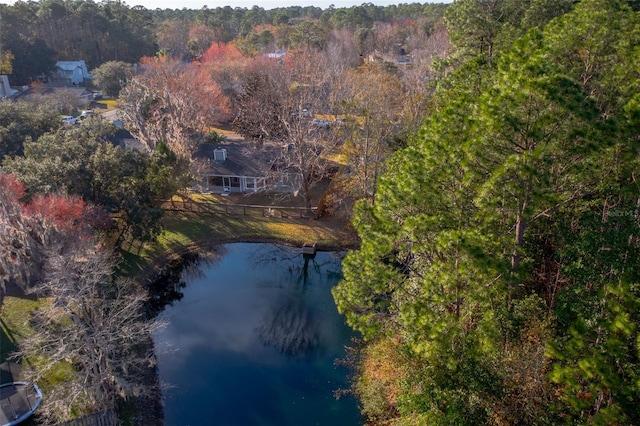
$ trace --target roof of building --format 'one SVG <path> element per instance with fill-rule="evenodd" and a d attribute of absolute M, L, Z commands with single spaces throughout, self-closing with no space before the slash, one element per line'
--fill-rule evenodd
<path fill-rule="evenodd" d="M 212 144 L 203 144 L 196 154 L 196 158 L 205 159 L 208 165 L 208 174 L 220 176 L 236 176 L 263 177 L 267 175 L 274 161 L 278 156 L 279 151 L 278 146 L 266 143 L 261 146 L 250 142 L 240 141 L 225 141 L 224 143 Z M 226 149 L 226 161 L 214 160 L 214 151 L 217 149 Z"/>
<path fill-rule="evenodd" d="M 19 96 L 27 96 L 37 94 L 44 94 L 55 93 L 61 91 L 70 92 L 79 98 L 89 98 L 93 95 L 93 91 L 87 88 L 74 86 L 67 82 L 50 82 L 41 87 L 33 88 L 27 86 L 27 89 L 19 93 Z"/>
<path fill-rule="evenodd" d="M 270 53 L 266 53 L 265 56 L 272 59 L 279 59 L 287 55 L 286 49 L 282 49 L 275 52 Z"/>
<path fill-rule="evenodd" d="M 79 67 L 82 67 L 87 68 L 86 64 L 84 60 L 80 60 L 76 61 L 57 61 L 55 66 L 61 69 L 71 71 Z"/>

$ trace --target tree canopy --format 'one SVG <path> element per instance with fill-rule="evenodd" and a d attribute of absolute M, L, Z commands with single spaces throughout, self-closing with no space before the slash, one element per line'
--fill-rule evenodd
<path fill-rule="evenodd" d="M 85 60 L 90 70 L 112 61 L 134 64 L 144 56 L 151 56 L 160 51 L 170 52 L 174 57 L 187 60 L 200 57 L 213 42 L 227 43 L 235 41 L 246 48 L 246 52 L 255 52 L 254 48 L 300 46 L 323 46 L 327 34 L 332 29 L 349 28 L 352 32 L 360 28 L 368 30 L 375 21 L 404 25 L 409 20 L 427 18 L 431 25 L 441 19 L 447 4 L 405 4 L 384 7 L 365 4 L 348 8 L 285 7 L 266 10 L 258 6 L 247 8 L 229 6 L 194 10 L 186 9 L 146 9 L 140 6 L 131 7 L 122 2 L 107 2 L 59 0 L 55 1 L 32 2 L 18 1 L 10 5 L 0 5 L 3 32 L 1 49 L 4 69 L 9 75 L 12 84 L 22 85 L 41 80 L 54 70 L 55 62 L 59 60 Z M 369 37 L 375 37 L 375 31 L 368 31 Z"/>
<path fill-rule="evenodd" d="M 638 285 L 636 224 L 638 195 L 633 171 L 637 164 L 637 96 L 628 84 L 607 83 L 635 69 L 635 56 L 623 52 L 637 41 L 637 14 L 623 2 L 585 0 L 544 26 L 492 39 L 479 33 L 475 44 L 468 38 L 453 39 L 470 57 L 440 85 L 434 110 L 415 140 L 394 155 L 378 185 L 375 201 L 358 203 L 354 223 L 363 242 L 360 249 L 349 253 L 344 263 L 344 280 L 333 290 L 339 309 L 382 356 L 396 358 L 397 376 L 373 380 L 363 366 L 355 387 L 372 419 L 427 424 L 550 424 L 567 421 L 632 424 L 638 422 Z M 456 17 L 479 15 L 462 9 L 505 7 L 509 2 L 458 1 L 450 10 Z M 478 77 L 472 85 L 460 85 L 464 75 Z M 396 393 L 374 401 L 376 390 Z M 492 36 L 509 29 L 499 23 Z M 376 362 L 375 351 L 369 353 L 367 362 Z"/>
<path fill-rule="evenodd" d="M 176 189 L 172 172 L 175 160 L 159 152 L 151 155 L 133 150 L 124 150 L 112 143 L 108 138 L 115 129 L 111 124 L 102 129 L 99 119 L 86 119 L 82 126 L 71 128 L 61 128 L 55 133 L 47 133 L 36 140 L 25 143 L 25 155 L 6 158 L 3 164 L 3 170 L 14 173 L 25 186 L 26 193 L 31 197 L 41 194 L 53 194 L 58 193 L 74 195 L 103 208 L 112 215 L 114 221 L 102 231 L 115 235 L 116 247 L 125 241 L 149 241 L 159 233 L 162 213 L 157 201 L 166 197 Z"/>
<path fill-rule="evenodd" d="M 96 81 L 109 95 L 118 93 L 122 119 L 148 151 L 121 150 L 109 141 L 115 128 L 90 118 L 75 128 L 60 124 L 57 107 L 0 102 L 0 154 L 3 170 L 17 176 L 0 175 L 0 193 L 8 202 L 0 205 L 0 277 L 23 283 L 41 281 L 40 294 L 56 291 L 56 309 L 33 316 L 42 336 L 54 336 L 57 326 L 76 336 L 113 315 L 123 318 L 121 305 L 95 306 L 95 301 L 120 294 L 136 308 L 143 298 L 136 289 L 110 278 L 110 257 L 101 253 L 85 262 L 96 242 L 87 235 L 84 245 L 63 238 L 67 217 L 89 223 L 86 205 L 99 205 L 111 220 L 91 222 L 92 229 L 107 233 L 116 245 L 151 240 L 160 232 L 160 202 L 186 186 L 190 160 L 214 125 L 233 119 L 233 128 L 252 143 L 271 143 L 281 150 L 271 171 L 294 176 L 295 186 L 311 208 L 311 185 L 334 174 L 333 195 L 356 199 L 353 222 L 362 243 L 344 258 L 342 282 L 332 290 L 339 310 L 364 339 L 355 365 L 354 390 L 371 424 L 637 424 L 640 420 L 638 217 L 638 136 L 640 132 L 640 29 L 637 0 L 458 0 L 447 6 L 410 4 L 384 7 L 367 4 L 346 8 L 291 7 L 268 10 L 258 7 L 151 11 L 118 3 L 62 1 L 22 2 L 0 7 L 10 33 L 2 41 L 6 68 L 22 84 L 49 70 L 54 60 L 81 54 L 95 71 Z M 95 390 L 83 399 L 98 405 L 122 390 L 123 360 L 132 341 L 113 342 L 92 333 L 92 343 L 68 337 L 66 350 L 75 355 L 79 371 L 99 370 L 106 375 L 84 378 Z M 107 347 L 114 356 L 99 366 L 82 357 L 85 345 L 95 352 Z M 139 317 L 133 314 L 109 330 L 135 328 Z M 36 339 L 24 348 L 59 356 Z M 87 306 L 95 315 L 89 321 L 76 310 Z M 136 74 L 128 63 L 141 61 Z M 66 297 L 76 289 L 81 299 Z M 76 391 L 76 381 L 62 391 Z M 67 246 L 76 257 L 63 256 Z"/>

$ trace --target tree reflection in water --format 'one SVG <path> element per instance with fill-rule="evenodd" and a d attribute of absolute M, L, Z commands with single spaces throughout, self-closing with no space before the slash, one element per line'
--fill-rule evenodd
<path fill-rule="evenodd" d="M 298 356 L 310 353 L 315 349 L 318 343 L 318 333 L 316 324 L 313 319 L 312 313 L 304 301 L 294 295 L 287 295 L 268 311 L 261 326 L 257 328 L 258 335 L 265 345 L 273 347 L 288 356 Z"/>
<path fill-rule="evenodd" d="M 319 326 L 310 305 L 314 302 L 305 300 L 306 287 L 327 278 L 322 276 L 323 267 L 328 275 L 339 273 L 342 256 L 341 252 L 325 261 L 318 262 L 315 255 L 302 254 L 299 248 L 269 245 L 256 251 L 251 258 L 254 268 L 277 272 L 265 278 L 267 285 L 271 286 L 274 279 L 283 290 L 268 309 L 260 326 L 255 329 L 262 342 L 288 356 L 303 356 L 311 353 L 317 348 L 319 340 Z M 163 270 L 148 287 L 151 296 L 150 313 L 156 315 L 166 307 L 182 299 L 184 289 L 188 281 L 205 277 L 205 270 L 224 256 L 224 245 L 206 254 L 193 252 L 166 266 Z M 335 265 L 335 268 L 324 268 L 328 265 Z M 293 288 L 287 288 L 291 282 Z"/>
<path fill-rule="evenodd" d="M 186 281 L 193 279 L 200 278 L 205 276 L 203 269 L 214 264 L 224 256 L 225 250 L 224 246 L 219 246 L 214 249 L 206 251 L 197 251 L 186 253 L 178 259 L 167 264 L 147 286 L 150 297 L 149 303 L 147 304 L 150 316 L 155 316 L 164 310 L 166 306 L 171 306 L 174 302 L 183 299 L 182 289 L 186 287 Z"/>
<path fill-rule="evenodd" d="M 311 353 L 317 348 L 319 340 L 319 328 L 313 312 L 305 298 L 306 287 L 322 279 L 321 267 L 334 262 L 339 271 L 341 257 L 337 256 L 321 264 L 317 262 L 315 255 L 302 254 L 299 249 L 281 246 L 272 246 L 267 250 L 256 253 L 252 258 L 255 267 L 260 268 L 268 265 L 271 271 L 275 265 L 280 267 L 283 273 L 283 282 L 290 282 L 294 284 L 294 288 L 284 292 L 282 298 L 276 300 L 274 304 L 266 313 L 262 323 L 256 330 L 260 339 L 265 345 L 275 348 L 285 355 L 290 356 L 303 356 Z"/>
<path fill-rule="evenodd" d="M 166 424 L 211 424 L 212 417 L 219 425 L 271 425 L 296 426 L 309 424 L 336 425 L 362 425 L 355 401 L 350 397 L 335 401 L 334 390 L 348 387 L 348 370 L 335 364 L 335 360 L 344 356 L 344 348 L 353 334 L 337 311 L 330 290 L 338 281 L 341 268 L 341 257 L 325 252 L 318 252 L 315 258 L 304 259 L 300 248 L 284 248 L 276 250 L 274 245 L 266 243 L 235 243 L 224 245 L 228 252 L 220 262 L 203 269 L 204 278 L 187 281 L 182 300 L 166 308 L 160 317 L 170 323 L 154 337 L 161 381 L 174 387 L 164 390 Z"/>

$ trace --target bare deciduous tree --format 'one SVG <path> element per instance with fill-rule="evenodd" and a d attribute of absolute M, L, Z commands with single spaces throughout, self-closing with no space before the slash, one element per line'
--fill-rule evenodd
<path fill-rule="evenodd" d="M 393 68 L 389 69 L 382 65 L 371 64 L 349 71 L 343 76 L 342 85 L 344 89 L 340 102 L 345 118 L 345 124 L 343 129 L 345 140 L 343 151 L 349 165 L 349 173 L 340 177 L 342 185 L 346 190 L 348 198 L 357 199 L 362 198 L 373 199 L 375 193 L 377 179 L 383 171 L 384 163 L 392 151 L 392 142 L 404 124 L 402 114 L 403 105 L 408 102 L 399 75 Z"/>
<path fill-rule="evenodd" d="M 321 60 L 320 53 L 308 51 L 299 53 L 287 63 L 273 63 L 264 67 L 248 79 L 244 92 L 238 100 L 238 114 L 234 124 L 235 129 L 244 136 L 253 139 L 272 141 L 280 145 L 280 155 L 273 168 L 275 174 L 291 176 L 288 183 L 293 185 L 295 194 L 301 194 L 304 198 L 306 208 L 312 208 L 311 192 L 315 184 L 326 178 L 331 171 L 329 157 L 339 141 L 336 130 L 337 123 L 331 119 L 329 97 L 331 86 L 325 75 L 318 70 L 317 63 Z"/>
<path fill-rule="evenodd" d="M 325 60 L 322 64 L 322 68 L 333 77 L 338 76 L 343 72 L 350 68 L 354 68 L 359 65 L 361 59 L 357 48 L 353 40 L 352 35 L 346 28 L 339 30 L 333 30 L 328 40 L 327 45 L 323 52 Z"/>
<path fill-rule="evenodd" d="M 180 156 L 190 159 L 210 127 L 229 118 L 230 110 L 229 102 L 218 86 L 201 67 L 194 63 L 188 64 L 165 57 L 160 59 L 147 59 L 142 62 L 142 72 L 127 85 L 121 93 L 119 106 L 122 118 L 135 136 L 153 150 L 160 141 L 164 141 L 171 150 Z"/>
<path fill-rule="evenodd" d="M 145 386 L 144 375 L 154 362 L 149 339 L 154 323 L 145 319 L 142 308 L 147 294 L 134 283 L 112 279 L 114 263 L 111 253 L 101 248 L 93 237 L 85 236 L 75 240 L 73 247 L 52 246 L 48 248 L 43 281 L 32 290 L 49 301 L 33 314 L 32 323 L 36 333 L 22 341 L 18 356 L 25 358 L 35 366 L 32 380 L 41 382 L 55 372 L 64 372 L 64 379 L 47 387 L 47 397 L 38 414 L 47 425 L 69 420 L 78 414 L 116 408 L 117 398 L 134 396 L 142 392 L 150 392 Z"/>
<path fill-rule="evenodd" d="M 0 268 L 0 279 L 23 284 L 24 289 L 42 299 L 40 308 L 32 313 L 31 324 L 35 333 L 22 339 L 17 357 L 36 367 L 27 373 L 32 381 L 41 383 L 46 389 L 46 399 L 38 413 L 46 424 L 57 424 L 80 414 L 116 407 L 116 399 L 154 391 L 146 386 L 149 369 L 153 363 L 150 335 L 155 323 L 147 319 L 143 307 L 147 293 L 134 283 L 113 279 L 115 260 L 110 251 L 106 250 L 92 232 L 93 209 L 76 197 L 52 195 L 36 196 L 27 206 L 18 199 L 25 190 L 12 176 L 0 173 Z"/>
<path fill-rule="evenodd" d="M 53 109 L 63 114 L 73 114 L 76 109 L 88 107 L 89 103 L 86 99 L 80 98 L 73 90 L 65 88 L 60 88 L 53 91 L 44 91 L 36 88 L 33 92 L 25 97 L 25 100 L 34 104 L 47 105 Z"/>
<path fill-rule="evenodd" d="M 24 288 L 40 278 L 40 269 L 43 257 L 40 248 L 40 242 L 37 238 L 36 225 L 32 223 L 25 217 L 23 205 L 19 202 L 19 198 L 24 194 L 24 186 L 16 180 L 14 176 L 0 172 L 0 301 L 1 305 L 7 282 L 12 282 Z"/>

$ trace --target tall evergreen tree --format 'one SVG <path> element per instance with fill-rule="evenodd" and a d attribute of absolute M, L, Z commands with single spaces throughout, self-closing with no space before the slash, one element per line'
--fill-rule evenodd
<path fill-rule="evenodd" d="M 397 343 L 394 357 L 412 365 L 410 370 L 399 365 L 400 394 L 393 397 L 397 414 L 409 424 L 524 424 L 555 423 L 571 417 L 580 422 L 637 423 L 638 331 L 637 241 L 636 232 L 638 194 L 633 171 L 637 166 L 638 102 L 631 89 L 635 83 L 615 84 L 608 83 L 633 71 L 634 57 L 622 54 L 636 44 L 635 32 L 619 31 L 638 17 L 621 2 L 601 6 L 604 13 L 588 13 L 598 10 L 598 0 L 584 0 L 573 11 L 553 21 L 543 33 L 533 29 L 494 59 L 495 73 L 485 73 L 485 61 L 466 61 L 463 68 L 482 78 L 475 84 L 460 88 L 460 71 L 454 73 L 453 85 L 441 84 L 439 107 L 407 149 L 395 154 L 378 186 L 375 203 L 359 203 L 354 223 L 363 241 L 360 250 L 349 253 L 344 263 L 344 279 L 334 290 L 335 300 L 349 323 L 373 341 L 390 338 Z M 577 37 L 585 26 L 592 28 L 612 17 L 623 20 L 604 31 L 615 49 L 602 51 L 593 61 L 601 66 L 586 85 L 579 77 L 581 62 L 562 61 L 567 51 L 583 52 L 599 40 Z M 606 102 L 614 89 L 616 103 Z"/>

